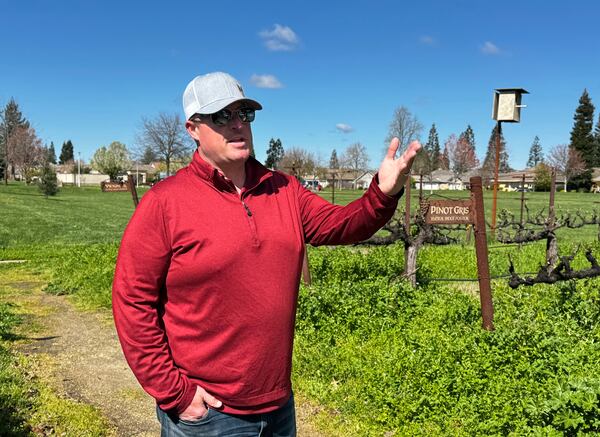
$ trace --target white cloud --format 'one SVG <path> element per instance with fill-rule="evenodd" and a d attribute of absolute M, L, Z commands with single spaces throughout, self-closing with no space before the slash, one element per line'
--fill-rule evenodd
<path fill-rule="evenodd" d="M 337 130 L 343 133 L 349 133 L 353 131 L 354 130 L 350 125 L 342 123 L 339 123 L 335 126 Z"/>
<path fill-rule="evenodd" d="M 489 41 L 486 41 L 481 47 L 481 52 L 487 55 L 495 55 L 500 54 L 501 51 L 500 48 L 493 43 Z"/>
<path fill-rule="evenodd" d="M 253 74 L 250 79 L 250 82 L 255 86 L 261 88 L 277 89 L 283 87 L 282 83 L 273 75 L 261 75 Z"/>
<path fill-rule="evenodd" d="M 435 45 L 437 41 L 432 36 L 426 35 L 424 35 L 419 38 L 420 43 L 422 44 L 431 46 Z"/>
<path fill-rule="evenodd" d="M 265 45 L 270 51 L 290 51 L 295 49 L 298 45 L 300 41 L 297 35 L 290 27 L 277 24 L 275 24 L 272 30 L 264 30 L 258 33 L 263 40 Z"/>

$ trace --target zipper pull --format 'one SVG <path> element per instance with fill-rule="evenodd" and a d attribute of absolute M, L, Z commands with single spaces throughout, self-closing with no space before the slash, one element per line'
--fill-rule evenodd
<path fill-rule="evenodd" d="M 247 205 L 246 205 L 244 201 L 242 201 L 242 203 L 245 209 L 248 216 L 251 217 L 252 215 L 251 211 L 250 210 Z"/>

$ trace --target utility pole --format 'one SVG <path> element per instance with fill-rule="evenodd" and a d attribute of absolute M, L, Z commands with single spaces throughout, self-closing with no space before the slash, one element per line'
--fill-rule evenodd
<path fill-rule="evenodd" d="M 82 153 L 78 152 L 78 175 L 77 186 L 80 187 L 81 187 L 81 154 Z"/>

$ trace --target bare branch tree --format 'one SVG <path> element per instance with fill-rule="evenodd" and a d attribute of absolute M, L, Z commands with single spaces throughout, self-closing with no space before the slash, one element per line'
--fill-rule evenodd
<path fill-rule="evenodd" d="M 582 156 L 581 152 L 564 144 L 553 146 L 547 157 L 547 160 L 550 166 L 563 174 L 564 190 L 567 191 L 567 184 L 568 180 L 582 173 L 586 170 L 586 166 L 585 161 Z"/>
<path fill-rule="evenodd" d="M 7 159 L 25 178 L 26 182 L 30 184 L 33 174 L 33 170 L 44 162 L 44 159 L 47 155 L 34 129 L 30 127 L 21 126 L 17 126 L 8 138 L 7 149 L 8 154 Z"/>
<path fill-rule="evenodd" d="M 422 125 L 418 120 L 418 118 L 409 111 L 407 107 L 401 106 L 395 110 L 392 121 L 391 121 L 384 151 L 385 154 L 392 138 L 396 137 L 399 139 L 400 143 L 399 151 L 404 150 L 412 140 L 418 140 L 423 129 Z"/>
<path fill-rule="evenodd" d="M 287 173 L 299 176 L 314 175 L 318 163 L 313 153 L 299 147 L 292 147 L 286 151 L 278 167 Z"/>
<path fill-rule="evenodd" d="M 347 147 L 342 157 L 342 163 L 345 167 L 350 169 L 354 171 L 357 177 L 359 173 L 367 169 L 369 161 L 369 157 L 367 152 L 366 147 L 359 142 L 357 142 Z"/>
<path fill-rule="evenodd" d="M 167 177 L 170 173 L 171 164 L 175 159 L 182 158 L 191 152 L 192 148 L 183 124 L 179 115 L 174 114 L 161 113 L 153 119 L 142 117 L 142 126 L 137 136 L 136 142 L 141 150 L 150 148 L 158 158 L 165 161 Z"/>

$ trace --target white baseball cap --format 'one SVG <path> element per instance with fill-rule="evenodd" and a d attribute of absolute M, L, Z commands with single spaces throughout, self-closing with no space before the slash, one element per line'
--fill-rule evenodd
<path fill-rule="evenodd" d="M 186 119 L 190 119 L 194 114 L 212 114 L 224 108 L 232 103 L 244 100 L 251 108 L 259 110 L 263 107 L 256 101 L 246 97 L 239 82 L 229 74 L 221 72 L 215 72 L 195 77 L 187 86 L 183 94 L 183 107 Z"/>

